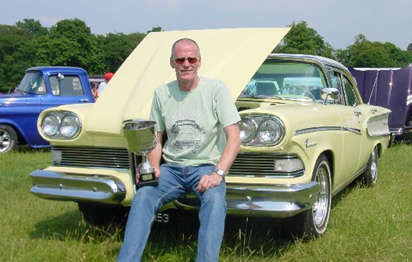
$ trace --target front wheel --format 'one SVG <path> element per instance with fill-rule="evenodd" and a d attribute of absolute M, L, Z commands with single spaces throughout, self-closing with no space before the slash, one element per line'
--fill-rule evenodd
<path fill-rule="evenodd" d="M 309 209 L 291 218 L 290 228 L 294 237 L 302 238 L 307 240 L 316 238 L 325 233 L 328 223 L 330 215 L 332 197 L 331 174 L 331 170 L 327 157 L 321 154 L 316 163 L 313 173 L 313 181 L 318 182 L 318 189 L 315 196 L 316 198 L 314 205 Z"/>
<path fill-rule="evenodd" d="M 17 146 L 18 140 L 17 135 L 13 127 L 12 127 L 8 125 L 0 124 L 0 154 L 3 153 L 7 153 L 11 151 Z"/>

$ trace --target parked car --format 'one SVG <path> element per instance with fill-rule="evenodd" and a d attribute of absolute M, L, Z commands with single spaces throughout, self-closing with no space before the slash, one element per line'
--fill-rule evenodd
<path fill-rule="evenodd" d="M 12 151 L 18 144 L 22 145 L 27 144 L 33 148 L 50 147 L 49 142 L 43 139 L 40 135 L 37 129 L 37 120 L 41 111 L 48 108 L 66 104 L 79 103 L 91 103 L 95 101 L 89 85 L 87 73 L 84 69 L 73 67 L 42 66 L 44 67 L 33 67 L 26 70 L 23 79 L 13 93 L 0 95 L 0 154 Z"/>
<path fill-rule="evenodd" d="M 412 142 L 412 66 L 410 65 L 403 68 L 349 68 L 349 70 L 357 81 L 359 91 L 365 103 L 382 106 L 390 109 L 392 113 L 389 118 L 389 128 L 392 133 L 394 133 L 396 139 L 408 142 Z"/>
<path fill-rule="evenodd" d="M 135 166 L 141 162 L 141 156 L 128 151 L 121 124 L 130 119 L 148 119 L 153 91 L 160 84 L 174 79 L 174 71 L 168 66 L 168 57 L 172 43 L 181 37 L 190 37 L 198 41 L 202 51 L 201 75 L 219 78 L 226 82 L 240 112 L 242 120 L 239 124 L 242 142 L 241 149 L 226 178 L 228 215 L 280 218 L 284 218 L 297 236 L 316 237 L 325 233 L 330 216 L 332 197 L 360 176 L 365 186 L 375 185 L 378 175 L 378 159 L 390 145 L 390 133 L 388 127 L 389 109 L 363 104 L 352 76 L 344 66 L 330 59 L 308 55 L 274 54 L 268 55 L 289 29 L 230 29 L 150 33 L 141 43 L 116 73 L 103 94 L 95 104 L 48 109 L 41 114 L 38 121 L 39 132 L 52 143 L 52 165 L 42 170 L 35 170 L 30 175 L 33 184 L 30 192 L 44 199 L 76 201 L 87 222 L 97 224 L 104 223 L 116 217 L 124 217 L 138 188 L 135 182 Z M 182 212 L 198 211 L 199 205 L 193 193 L 165 206 L 155 219 L 163 221 L 168 220 L 168 209 L 176 209 Z M 57 124 L 62 116 L 73 118 L 67 126 L 74 130 L 69 137 L 60 135 L 64 131 Z"/>

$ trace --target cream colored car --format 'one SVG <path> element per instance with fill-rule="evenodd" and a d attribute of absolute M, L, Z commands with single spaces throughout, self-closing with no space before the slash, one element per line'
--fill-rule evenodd
<path fill-rule="evenodd" d="M 44 111 L 38 119 L 39 132 L 52 144 L 52 166 L 31 173 L 32 193 L 44 199 L 77 201 L 86 220 L 98 224 L 125 214 L 135 193 L 135 168 L 142 157 L 128 151 L 121 124 L 130 119 L 147 119 L 154 88 L 174 78 L 174 72 L 168 65 L 171 43 L 182 37 L 191 37 L 199 43 L 202 51 L 202 62 L 201 75 L 223 79 L 229 87 L 242 118 L 240 123 L 242 147 L 226 178 L 228 215 L 287 218 L 296 236 L 317 237 L 326 231 L 331 209 L 332 197 L 360 176 L 363 185 L 370 186 L 375 185 L 378 174 L 378 159 L 390 145 L 391 137 L 388 126 L 389 109 L 363 104 L 354 80 L 346 68 L 333 60 L 312 56 L 281 54 L 268 55 L 287 32 L 287 28 L 269 29 L 228 29 L 150 33 L 129 57 L 115 75 L 102 95 L 95 104 L 62 106 Z M 187 211 L 198 210 L 198 203 L 192 194 L 164 207 Z M 158 220 L 168 220 L 161 214 Z"/>

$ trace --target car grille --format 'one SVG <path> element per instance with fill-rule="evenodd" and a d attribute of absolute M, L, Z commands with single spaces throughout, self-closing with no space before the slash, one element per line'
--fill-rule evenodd
<path fill-rule="evenodd" d="M 283 173 L 274 171 L 274 159 L 286 159 L 295 158 L 297 157 L 292 155 L 278 154 L 256 153 L 239 153 L 233 163 L 229 171 L 229 176 L 239 176 L 262 177 L 295 177 L 301 175 L 303 171 L 299 171 L 295 173 Z"/>
<path fill-rule="evenodd" d="M 57 166 L 77 167 L 102 168 L 129 169 L 130 165 L 129 160 L 129 152 L 125 149 L 113 148 L 91 147 L 74 147 L 54 146 L 51 148 L 52 152 L 52 165 Z"/>

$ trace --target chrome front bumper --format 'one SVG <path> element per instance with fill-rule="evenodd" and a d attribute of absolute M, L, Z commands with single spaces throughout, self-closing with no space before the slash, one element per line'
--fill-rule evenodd
<path fill-rule="evenodd" d="M 257 186 L 243 185 L 227 185 L 227 191 L 226 198 L 228 215 L 256 217 L 276 217 L 280 218 L 291 217 L 312 207 L 316 199 L 316 195 L 319 189 L 318 182 L 311 182 L 309 183 L 288 186 L 280 185 L 261 185 Z M 174 203 L 177 208 L 187 211 L 192 211 L 199 208 L 199 203 L 195 196 L 191 194 L 179 200 Z"/>
<path fill-rule="evenodd" d="M 35 195 L 41 198 L 55 200 L 80 201 L 90 201 L 107 204 L 118 204 L 125 198 L 126 192 L 124 184 L 115 177 L 109 176 L 96 175 L 92 176 L 41 170 L 36 170 L 30 174 L 32 182 L 31 192 Z"/>

